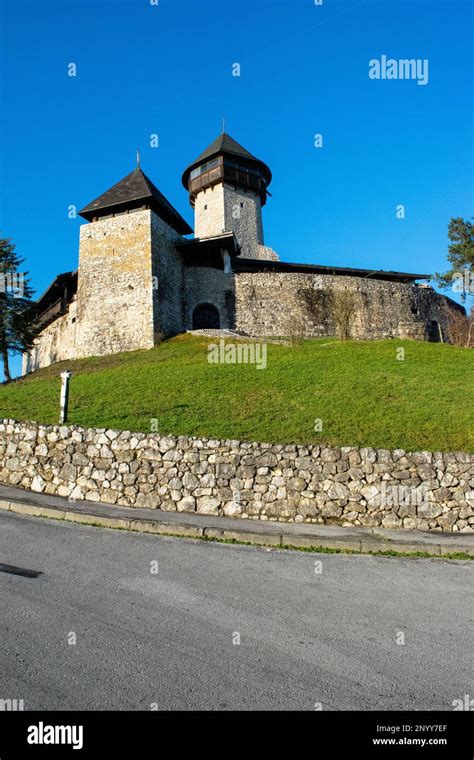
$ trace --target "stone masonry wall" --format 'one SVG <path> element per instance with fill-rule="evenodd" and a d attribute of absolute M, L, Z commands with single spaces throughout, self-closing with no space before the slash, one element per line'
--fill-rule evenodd
<path fill-rule="evenodd" d="M 218 184 L 200 191 L 196 196 L 194 210 L 194 233 L 196 238 L 204 238 L 220 234 L 224 231 L 225 227 L 224 206 L 224 199 L 223 184 Z"/>
<path fill-rule="evenodd" d="M 195 202 L 195 236 L 201 238 L 218 235 L 225 231 L 234 231 L 241 250 L 242 257 L 251 258 L 275 258 L 274 254 L 269 254 L 263 245 L 263 235 L 262 212 L 260 197 L 254 192 L 232 186 L 228 184 L 219 183 L 198 193 Z"/>
<path fill-rule="evenodd" d="M 37 424 L 0 420 L 0 482 L 40 492 L 105 503 L 252 519 L 371 526 L 470 533 L 474 532 L 474 457 L 466 453 L 405 452 L 366 448 L 283 445 L 170 436 L 62 426 L 45 427 Z"/>
<path fill-rule="evenodd" d="M 153 281 L 153 308 L 154 332 L 167 336 L 183 332 L 183 267 L 181 255 L 175 247 L 175 243 L 184 239 L 154 212 L 151 212 L 152 267 Z"/>
<path fill-rule="evenodd" d="M 75 359 L 76 355 L 75 344 L 77 308 L 77 302 L 75 298 L 69 305 L 66 313 L 44 328 L 39 337 L 35 339 L 33 349 L 29 352 L 25 352 L 22 356 L 22 375 L 55 363 L 70 359 Z"/>
<path fill-rule="evenodd" d="M 192 329 L 192 319 L 194 308 L 200 304 L 207 303 L 216 307 L 219 313 L 221 329 L 232 329 L 235 321 L 234 275 L 225 273 L 221 270 L 208 267 L 185 267 L 184 272 L 184 323 L 186 331 Z"/>
<path fill-rule="evenodd" d="M 400 283 L 354 277 L 293 273 L 262 272 L 258 273 L 238 273 L 235 278 L 236 300 L 236 318 L 235 329 L 248 335 L 259 336 L 283 336 L 288 334 L 293 326 L 300 324 L 308 337 L 336 334 L 336 327 L 327 300 L 327 292 L 347 289 L 355 295 L 356 306 L 351 322 L 351 337 L 363 339 L 395 337 L 417 337 L 439 340 L 439 327 L 444 341 L 449 341 L 448 326 L 448 311 L 456 307 L 452 302 L 431 289 Z"/>
<path fill-rule="evenodd" d="M 242 258 L 260 258 L 264 256 L 265 250 L 263 245 L 264 241 L 261 203 L 260 196 L 253 192 L 239 187 L 235 187 L 225 184 L 224 189 L 224 199 L 225 225 L 227 230 L 233 230 L 240 246 Z"/>
<path fill-rule="evenodd" d="M 152 274 L 151 211 L 143 210 L 108 218 L 82 225 L 80 233 L 79 269 L 77 303 L 76 353 L 78 357 L 107 354 L 153 347 L 154 339 Z"/>

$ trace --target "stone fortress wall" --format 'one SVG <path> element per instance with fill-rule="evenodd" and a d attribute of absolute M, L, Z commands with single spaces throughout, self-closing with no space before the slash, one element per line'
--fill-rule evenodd
<path fill-rule="evenodd" d="M 100 278 L 103 296 L 92 303 L 89 299 L 80 311 L 75 300 L 70 304 L 68 314 L 57 319 L 40 334 L 30 358 L 24 356 L 23 373 L 61 361 L 87 355 L 96 355 L 153 347 L 158 333 L 162 337 L 192 329 L 192 315 L 195 307 L 203 303 L 213 304 L 219 312 L 221 328 L 258 338 L 287 336 L 299 325 L 305 337 L 333 336 L 337 334 L 336 324 L 328 304 L 328 293 L 339 290 L 349 290 L 355 295 L 355 310 L 351 320 L 351 337 L 356 339 L 409 338 L 449 342 L 449 317 L 457 306 L 433 289 L 400 283 L 354 277 L 312 274 L 267 272 L 227 274 L 221 270 L 205 267 L 183 267 L 181 258 L 174 246 L 170 228 L 158 219 L 152 219 L 152 228 L 161 227 L 159 237 L 154 236 L 150 260 L 150 277 L 143 272 L 131 289 L 111 272 L 103 271 Z M 89 309 L 85 324 L 76 328 L 76 320 Z M 128 306 L 121 300 L 126 297 L 131 300 Z"/>
<path fill-rule="evenodd" d="M 101 429 L 84 429 L 72 426 L 48 426 L 0 419 L 0 482 L 44 493 L 111 504 L 253 519 L 470 533 L 474 532 L 474 457 L 469 453 L 411 452 L 366 448 L 271 444 L 160 435 Z"/>
<path fill-rule="evenodd" d="M 395 282 L 357 277 L 296 273 L 259 272 L 237 274 L 235 280 L 235 294 L 236 306 L 235 329 L 248 335 L 263 336 L 287 336 L 292 328 L 299 325 L 307 337 L 329 336 L 336 335 L 336 326 L 328 299 L 331 292 L 347 290 L 354 294 L 355 307 L 351 322 L 351 337 L 358 339 L 411 338 L 449 342 L 449 315 L 456 306 L 450 301 L 430 288 Z"/>
<path fill-rule="evenodd" d="M 30 353 L 24 353 L 22 357 L 22 375 L 26 374 L 39 368 L 48 366 L 54 363 L 76 358 L 76 347 L 77 301 L 75 297 L 69 305 L 67 313 L 59 317 L 42 331 L 40 337 L 35 342 L 34 347 Z"/>

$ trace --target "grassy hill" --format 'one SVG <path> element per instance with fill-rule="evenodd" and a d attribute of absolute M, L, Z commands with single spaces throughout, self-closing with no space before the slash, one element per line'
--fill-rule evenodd
<path fill-rule="evenodd" d="M 69 422 L 83 426 L 104 427 L 150 432 L 151 419 L 157 419 L 160 433 L 292 443 L 322 442 L 335 445 L 353 445 L 391 448 L 474 451 L 474 352 L 445 345 L 411 341 L 341 342 L 331 339 L 309 340 L 298 346 L 268 345 L 267 369 L 257 370 L 255 365 L 210 364 L 207 359 L 207 346 L 213 339 L 184 335 L 166 341 L 152 350 L 66 362 L 72 372 Z M 60 382 L 59 373 L 67 366 L 63 362 L 6 386 L 0 386 L 0 416 L 57 424 Z M 405 361 L 397 361 L 397 350 L 402 346 L 405 351 Z M 315 419 L 322 419 L 322 432 L 314 432 Z"/>

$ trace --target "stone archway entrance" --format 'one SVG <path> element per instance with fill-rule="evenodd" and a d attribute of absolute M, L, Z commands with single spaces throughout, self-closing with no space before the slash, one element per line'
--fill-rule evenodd
<path fill-rule="evenodd" d="M 199 305 L 194 309 L 192 319 L 192 326 L 193 330 L 204 329 L 220 329 L 220 318 L 218 309 L 211 304 L 205 303 Z"/>

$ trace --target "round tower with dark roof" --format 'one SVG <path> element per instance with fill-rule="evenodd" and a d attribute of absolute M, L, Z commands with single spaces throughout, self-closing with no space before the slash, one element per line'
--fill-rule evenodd
<path fill-rule="evenodd" d="M 183 185 L 188 190 L 190 202 L 195 211 L 195 237 L 205 239 L 231 232 L 235 235 L 239 249 L 239 255 L 244 258 L 277 260 L 277 256 L 272 250 L 264 246 L 262 215 L 262 206 L 265 205 L 272 176 L 269 167 L 250 153 L 226 133 L 221 133 L 198 158 L 187 167 L 182 176 Z"/>

